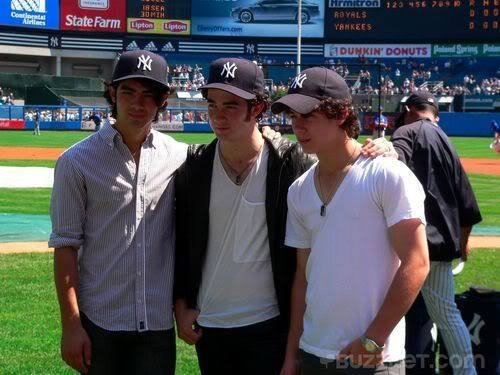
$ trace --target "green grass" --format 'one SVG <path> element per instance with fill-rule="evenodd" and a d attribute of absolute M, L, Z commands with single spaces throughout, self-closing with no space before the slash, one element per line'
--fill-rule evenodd
<path fill-rule="evenodd" d="M 0 146 L 39 147 L 66 148 L 92 134 L 91 132 L 75 131 L 44 131 L 41 136 L 33 136 L 31 131 L 9 131 L 5 130 L 0 132 Z M 492 138 L 478 137 L 452 137 L 451 139 L 461 157 L 499 159 L 499 157 L 488 148 Z M 213 133 L 187 133 L 173 132 L 168 134 L 178 140 L 189 144 L 198 143 L 207 143 L 214 139 Z M 295 139 L 294 134 L 288 135 L 289 138 Z M 361 136 L 360 141 L 364 140 L 367 136 Z"/>
<path fill-rule="evenodd" d="M 500 162 L 500 157 L 489 148 L 492 138 L 487 138 L 479 137 L 481 138 L 467 137 L 451 137 L 451 141 L 456 148 L 460 157 L 463 158 L 478 158 L 495 159 Z"/>
<path fill-rule="evenodd" d="M 39 214 L 48 214 L 49 212 L 50 197 L 52 189 L 50 188 L 0 188 L 0 212 L 5 213 Z"/>
<path fill-rule="evenodd" d="M 49 208 L 51 188 L 32 188 L 14 189 L 0 188 L 0 212 L 9 213 L 36 214 L 49 214 Z M 473 175 L 468 175 L 472 185 L 483 216 L 483 220 L 479 226 L 493 226 L 500 227 L 500 212 L 498 208 L 500 205 L 500 199 L 498 196 L 498 186 L 500 186 L 500 176 Z"/>
<path fill-rule="evenodd" d="M 0 160 L 0 165 L 2 166 L 23 167 L 45 167 L 54 168 L 57 161 L 53 160 Z"/>
<path fill-rule="evenodd" d="M 0 146 L 15 147 L 33 147 L 56 148 L 66 148 L 92 134 L 91 132 L 79 131 L 43 131 L 41 136 L 34 136 L 31 131 L 0 131 Z"/>
<path fill-rule="evenodd" d="M 59 353 L 60 328 L 58 307 L 52 275 L 52 254 L 18 254 L 0 255 L 0 364 L 0 373 L 5 374 L 73 374 L 60 358 Z M 178 341 L 177 346 L 177 374 L 198 374 L 196 356 L 193 348 Z"/>
<path fill-rule="evenodd" d="M 499 194 L 500 176 L 484 175 L 470 174 L 472 175 L 468 175 L 479 205 L 483 219 L 479 226 L 491 226 L 500 227 L 500 199 Z"/>
<path fill-rule="evenodd" d="M 52 254 L 44 253 L 42 254 L 18 254 L 0 255 L 0 328 L 0 368 L 2 374 L 72 374 L 59 357 L 60 330 L 58 305 L 53 284 L 52 267 Z M 500 275 L 492 265 L 500 263 L 500 249 L 489 250 L 477 249 L 472 254 L 463 272 L 456 277 L 457 292 L 465 291 L 471 285 L 478 285 L 500 289 Z M 198 374 L 196 356 L 193 348 L 177 341 L 177 373 L 184 375 Z"/>
<path fill-rule="evenodd" d="M 455 282 L 456 292 L 459 293 L 469 289 L 470 286 L 482 286 L 495 289 L 500 290 L 500 274 L 496 265 L 500 264 L 500 249 L 479 249 L 473 249 L 473 250 L 469 259 L 466 263 L 463 271 L 454 278 Z"/>

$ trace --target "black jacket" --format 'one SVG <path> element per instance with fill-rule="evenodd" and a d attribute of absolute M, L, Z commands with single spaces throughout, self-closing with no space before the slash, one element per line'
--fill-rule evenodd
<path fill-rule="evenodd" d="M 450 261 L 461 256 L 460 237 L 460 227 L 470 227 L 481 221 L 481 215 L 472 188 L 455 150 L 445 133 L 436 125 L 425 119 L 400 127 L 394 132 L 391 140 L 401 160 L 412 170 L 422 185 L 426 193 L 425 206 L 425 214 L 427 222 L 426 231 L 429 249 L 429 253 L 431 261 Z"/>
<path fill-rule="evenodd" d="M 213 164 L 217 139 L 208 145 L 193 145 L 189 147 L 187 160 L 178 170 L 175 180 L 176 210 L 176 251 L 174 293 L 174 299 L 184 298 L 191 309 L 196 307 L 208 242 L 210 193 Z M 314 162 L 313 158 L 304 154 L 299 145 L 283 138 L 276 141 L 266 141 L 269 147 L 266 183 L 266 196 L 265 201 L 270 252 L 274 282 L 280 313 L 286 323 L 289 321 L 291 290 L 295 269 L 295 252 L 284 245 L 287 210 L 287 192 L 291 183 L 308 169 Z"/>

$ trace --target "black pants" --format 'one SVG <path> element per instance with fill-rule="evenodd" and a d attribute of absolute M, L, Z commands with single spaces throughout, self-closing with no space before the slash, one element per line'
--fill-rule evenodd
<path fill-rule="evenodd" d="M 196 347 L 201 373 L 205 375 L 258 375 L 278 375 L 283 364 L 286 346 L 287 331 L 280 318 L 274 318 L 263 322 L 248 326 L 236 328 L 212 328 L 202 327 L 202 336 Z"/>
<path fill-rule="evenodd" d="M 133 331 L 109 331 L 101 328 L 92 323 L 83 313 L 81 317 L 82 324 L 90 338 L 92 347 L 91 354 L 91 365 L 88 374 L 152 374 L 173 375 L 175 371 L 175 330 L 137 332 Z"/>

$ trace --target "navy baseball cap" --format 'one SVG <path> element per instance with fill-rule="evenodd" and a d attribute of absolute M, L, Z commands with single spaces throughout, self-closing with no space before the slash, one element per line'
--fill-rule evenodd
<path fill-rule="evenodd" d="M 409 96 L 404 104 L 407 106 L 418 105 L 427 104 L 439 109 L 437 100 L 436 99 L 433 94 L 427 91 L 416 91 Z"/>
<path fill-rule="evenodd" d="M 345 81 L 341 76 L 332 70 L 322 67 L 313 67 L 303 71 L 296 76 L 289 87 L 287 94 L 271 105 L 272 112 L 276 114 L 289 109 L 301 114 L 306 114 L 312 112 L 321 101 L 328 98 L 346 100 L 352 100 L 350 91 Z"/>
<path fill-rule="evenodd" d="M 404 103 L 404 105 L 408 107 L 416 105 L 421 105 L 425 104 L 433 106 L 437 110 L 439 110 L 439 106 L 437 101 L 434 95 L 427 91 L 422 91 L 420 90 L 413 93 L 408 97 Z M 403 110 L 395 122 L 395 128 L 399 128 L 400 126 L 404 125 L 404 118 L 407 111 L 404 108 Z"/>
<path fill-rule="evenodd" d="M 120 55 L 119 59 L 114 69 L 112 77 L 112 83 L 114 83 L 129 79 L 145 79 L 153 81 L 160 84 L 166 89 L 171 90 L 167 82 L 168 74 L 168 66 L 166 60 L 161 56 L 149 51 L 141 50 L 127 51 Z"/>
<path fill-rule="evenodd" d="M 264 75 L 260 67 L 255 63 L 245 59 L 235 58 L 221 58 L 211 62 L 208 83 L 200 88 L 201 89 L 209 89 L 211 88 L 223 90 L 247 100 L 255 99 L 257 95 L 264 95 Z"/>

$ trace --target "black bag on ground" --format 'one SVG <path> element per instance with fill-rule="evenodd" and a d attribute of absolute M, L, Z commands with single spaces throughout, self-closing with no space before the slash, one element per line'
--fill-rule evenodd
<path fill-rule="evenodd" d="M 455 300 L 470 334 L 475 364 L 478 375 L 500 375 L 500 291 L 481 287 L 472 287 L 467 291 L 456 295 Z M 445 345 L 440 345 L 443 350 Z"/>

